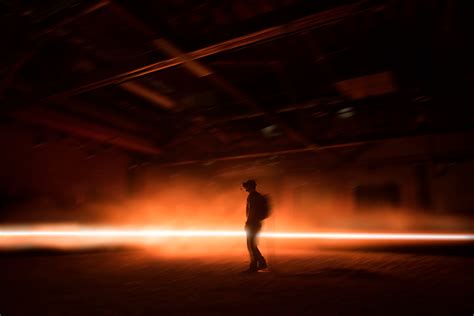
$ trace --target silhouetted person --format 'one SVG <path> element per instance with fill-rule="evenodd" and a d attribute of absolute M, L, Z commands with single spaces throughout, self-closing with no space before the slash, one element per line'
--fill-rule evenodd
<path fill-rule="evenodd" d="M 249 194 L 247 199 L 246 214 L 247 219 L 245 224 L 245 228 L 247 236 L 247 246 L 250 258 L 250 264 L 249 269 L 243 272 L 255 272 L 267 268 L 267 265 L 265 260 L 258 248 L 256 238 L 262 227 L 262 222 L 268 215 L 268 202 L 265 197 L 256 191 L 256 182 L 253 180 L 248 180 L 242 184 L 244 188 Z"/>

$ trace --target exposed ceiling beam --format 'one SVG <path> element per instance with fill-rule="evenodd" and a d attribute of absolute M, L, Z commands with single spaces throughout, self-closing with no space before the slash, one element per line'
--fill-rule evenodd
<path fill-rule="evenodd" d="M 30 123 L 52 129 L 64 132 L 81 137 L 91 139 L 99 142 L 106 143 L 131 151 L 137 152 L 150 155 L 158 155 L 162 151 L 152 141 L 137 137 L 113 128 L 106 127 L 86 121 L 44 108 L 36 107 L 30 107 L 10 113 L 11 117 Z"/>
<path fill-rule="evenodd" d="M 308 148 L 313 148 L 318 147 L 305 135 L 299 132 L 292 127 L 286 122 L 276 115 L 268 112 L 262 107 L 251 97 L 239 88 L 217 74 L 209 67 L 196 60 L 190 59 L 188 55 L 180 50 L 176 45 L 163 38 L 156 38 L 159 36 L 155 32 L 144 23 L 115 2 L 109 6 L 116 14 L 123 18 L 131 25 L 142 31 L 146 35 L 154 39 L 153 42 L 154 46 L 169 56 L 180 60 L 184 68 L 194 75 L 199 78 L 205 78 L 211 83 L 231 96 L 241 104 L 254 110 L 262 111 L 267 119 L 277 125 L 290 138 Z"/>
<path fill-rule="evenodd" d="M 310 149 L 314 149 L 318 146 L 312 142 L 308 137 L 295 129 L 291 126 L 279 116 L 277 114 L 268 112 L 266 109 L 261 106 L 249 96 L 238 88 L 216 74 L 212 74 L 207 77 L 213 84 L 221 89 L 226 92 L 245 106 L 256 111 L 261 111 L 266 119 L 271 122 L 275 124 L 289 137 L 295 141 Z"/>
<path fill-rule="evenodd" d="M 45 30 L 45 33 L 53 32 L 54 31 L 61 28 L 74 21 L 82 17 L 101 9 L 106 6 L 110 4 L 109 0 L 98 0 L 100 1 L 95 1 L 82 8 L 82 10 L 74 15 L 68 16 L 59 21 L 52 26 Z"/>
<path fill-rule="evenodd" d="M 162 108 L 169 110 L 176 108 L 176 103 L 170 98 L 160 93 L 141 84 L 134 82 L 125 82 L 119 85 L 121 88 L 129 92 L 141 97 Z"/>
<path fill-rule="evenodd" d="M 175 57 L 157 62 L 88 84 L 61 93 L 58 95 L 67 96 L 76 95 L 88 91 L 94 90 L 106 86 L 118 84 L 175 66 L 181 65 L 191 60 L 195 60 L 220 53 L 269 40 L 273 40 L 280 37 L 295 33 L 301 32 L 337 22 L 347 17 L 364 12 L 370 11 L 370 8 L 364 9 L 359 2 L 354 4 L 348 5 L 313 14 L 293 21 L 285 24 L 268 28 L 219 43 L 190 52 L 186 53 L 185 56 Z M 139 23 L 136 27 L 151 36 L 148 29 Z"/>
<path fill-rule="evenodd" d="M 343 103 L 345 101 L 341 98 L 332 98 L 330 99 L 317 99 L 305 102 L 290 105 L 279 109 L 274 112 L 278 114 L 305 110 L 319 107 L 324 105 L 328 105 L 332 106 Z M 260 112 L 256 112 L 245 114 L 228 116 L 226 117 L 218 117 L 206 120 L 207 125 L 212 125 L 221 124 L 234 121 L 245 120 L 259 117 L 263 117 L 266 113 L 259 111 Z"/>
<path fill-rule="evenodd" d="M 80 18 L 98 10 L 109 4 L 109 0 L 101 0 L 90 4 L 85 7 L 79 12 L 73 15 L 68 16 L 64 18 L 40 32 L 38 33 L 39 37 L 35 39 L 35 43 L 17 56 L 16 60 L 11 65 L 4 76 L 0 80 L 0 100 L 4 97 L 4 93 L 8 90 L 14 81 L 16 76 L 22 69 L 34 56 L 47 39 L 47 36 L 51 33 Z"/>
<path fill-rule="evenodd" d="M 447 129 L 436 131 L 419 132 L 415 134 L 401 134 L 363 140 L 349 142 L 324 145 L 318 147 L 317 150 L 321 151 L 326 150 L 357 147 L 364 146 L 361 148 L 367 148 L 372 145 L 380 144 L 387 141 L 404 140 L 413 140 L 423 136 L 438 135 L 446 135 L 469 131 L 474 131 L 472 126 L 468 128 Z M 239 160 L 261 158 L 279 155 L 287 155 L 304 153 L 314 151 L 308 148 L 294 148 L 291 149 L 272 151 L 235 155 L 212 157 L 205 159 L 193 159 L 167 163 L 165 162 L 157 162 L 160 166 L 165 167 L 182 166 L 186 165 L 201 164 L 212 162 L 218 162 Z M 423 155 L 424 158 L 429 157 L 432 159 L 436 160 L 436 157 L 425 155 Z"/>
<path fill-rule="evenodd" d="M 60 100 L 55 100 L 51 103 L 61 108 L 64 108 L 76 113 L 80 113 L 92 118 L 109 123 L 114 126 L 122 130 L 126 130 L 137 133 L 150 135 L 155 131 L 153 126 L 133 119 L 129 113 L 125 114 L 120 113 L 108 107 L 100 106 L 86 102 L 71 98 Z"/>
<path fill-rule="evenodd" d="M 318 147 L 310 139 L 296 130 L 279 117 L 276 115 L 267 111 L 242 90 L 223 78 L 217 74 L 209 67 L 198 61 L 188 59 L 185 54 L 181 52 L 178 48 L 168 41 L 162 38 L 154 41 L 155 46 L 167 54 L 173 57 L 177 57 L 183 60 L 184 62 L 183 66 L 191 73 L 198 77 L 204 77 L 217 87 L 224 91 L 231 96 L 241 104 L 253 110 L 261 112 L 265 118 L 277 125 L 293 140 L 309 148 L 313 148 Z"/>
<path fill-rule="evenodd" d="M 154 104 L 160 107 L 168 110 L 173 108 L 176 106 L 175 102 L 168 97 L 159 93 L 155 90 L 151 89 L 147 87 L 142 84 L 129 82 L 126 82 L 120 85 L 120 87 L 127 91 L 145 99 Z M 47 32 L 51 32 L 66 25 L 71 22 L 83 16 L 91 13 L 111 4 L 110 0 L 101 0 L 96 3 L 91 4 L 85 8 L 80 12 L 74 16 L 68 17 L 64 19 L 51 28 L 47 29 L 46 33 Z"/>
<path fill-rule="evenodd" d="M 189 165 L 193 164 L 213 162 L 228 161 L 245 159 L 260 158 L 278 155 L 296 154 L 314 151 L 314 149 L 310 148 L 294 148 L 296 149 L 291 149 L 265 152 L 253 153 L 238 155 L 224 156 L 211 158 L 203 160 L 190 160 L 167 163 L 161 165 L 168 166 L 174 166 Z M 362 142 L 356 142 L 344 144 L 340 144 L 324 146 L 319 146 L 317 150 L 352 147 L 362 145 L 368 143 L 364 141 Z"/>

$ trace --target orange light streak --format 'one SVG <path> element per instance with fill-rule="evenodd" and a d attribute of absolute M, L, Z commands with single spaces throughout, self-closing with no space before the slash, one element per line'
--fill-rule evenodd
<path fill-rule="evenodd" d="M 91 228 L 87 229 L 67 230 L 42 230 L 38 229 L 28 230 L 22 230 L 6 229 L 0 230 L 0 237 L 33 237 L 37 238 L 44 237 L 77 237 L 110 238 L 151 238 L 188 237 L 245 237 L 245 231 L 218 230 L 184 230 L 142 229 L 120 229 Z M 356 233 L 334 232 L 262 232 L 259 237 L 274 239 L 313 239 L 336 240 L 404 240 L 449 241 L 474 241 L 474 234 L 446 234 L 432 233 L 428 234 L 424 233 Z"/>

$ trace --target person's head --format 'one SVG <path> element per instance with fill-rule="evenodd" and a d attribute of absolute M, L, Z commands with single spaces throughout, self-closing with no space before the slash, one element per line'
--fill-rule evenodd
<path fill-rule="evenodd" d="M 256 191 L 256 184 L 255 180 L 250 179 L 242 183 L 242 185 L 247 192 L 252 192 Z"/>

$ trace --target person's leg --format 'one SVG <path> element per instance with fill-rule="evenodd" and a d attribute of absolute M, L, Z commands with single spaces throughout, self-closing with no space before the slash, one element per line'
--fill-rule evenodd
<path fill-rule="evenodd" d="M 259 225 L 255 233 L 254 245 L 254 249 L 253 251 L 255 258 L 255 259 L 257 262 L 258 269 L 265 269 L 267 266 L 265 258 L 263 256 L 258 248 L 257 244 L 256 237 L 261 229 L 261 225 Z"/>
<path fill-rule="evenodd" d="M 267 266 L 265 258 L 263 256 L 256 245 L 255 244 L 255 249 L 254 251 L 257 263 L 258 263 L 258 268 L 261 269 L 265 269 Z"/>
<path fill-rule="evenodd" d="M 256 269 L 257 265 L 257 258 L 255 254 L 255 233 L 254 235 L 252 231 L 248 226 L 247 231 L 247 246 L 249 254 L 250 261 L 250 265 L 249 270 Z"/>
<path fill-rule="evenodd" d="M 261 229 L 261 224 L 257 224 L 251 227 L 251 235 L 252 237 L 249 243 L 248 247 L 250 247 L 252 255 L 253 260 L 251 266 L 252 268 L 255 267 L 258 269 L 265 269 L 267 266 L 266 262 L 259 249 L 258 250 L 257 241 L 257 236 Z"/>

